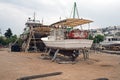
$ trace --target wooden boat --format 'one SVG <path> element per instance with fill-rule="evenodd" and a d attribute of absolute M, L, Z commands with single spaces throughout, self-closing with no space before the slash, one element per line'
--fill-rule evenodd
<path fill-rule="evenodd" d="M 45 44 L 47 47 L 54 48 L 67 49 L 77 49 L 86 48 L 84 47 L 89 48 L 91 47 L 93 41 L 92 40 L 84 39 L 72 39 L 58 40 L 50 40 L 47 38 L 42 38 L 42 40 Z"/>
<path fill-rule="evenodd" d="M 86 48 L 90 48 L 93 42 L 93 40 L 85 39 L 80 39 L 82 38 L 76 39 L 74 39 L 66 38 L 67 33 L 66 35 L 65 32 L 66 34 L 66 30 L 67 26 L 72 27 L 85 24 L 92 22 L 91 20 L 81 19 L 71 18 L 69 19 L 65 19 L 55 23 L 51 25 L 51 27 L 55 27 L 51 30 L 50 35 L 51 36 L 41 38 L 41 39 L 45 44 L 47 47 L 52 48 L 68 49 L 77 49 Z"/>
<path fill-rule="evenodd" d="M 47 53 L 50 55 L 50 54 L 54 54 L 53 55 L 52 61 L 54 61 L 58 53 L 60 53 L 67 56 L 70 56 L 70 59 L 71 57 L 73 62 L 79 55 L 81 48 L 84 56 L 84 59 L 88 59 L 87 49 L 85 48 L 90 48 L 93 42 L 93 40 L 91 40 L 87 39 L 88 35 L 88 32 L 84 30 L 73 30 L 73 27 L 74 27 L 85 24 L 93 22 L 93 21 L 80 18 L 82 19 L 80 19 L 79 17 L 76 5 L 76 2 L 74 3 L 73 18 L 70 18 L 62 20 L 59 21 L 50 25 L 51 28 L 52 26 L 51 32 L 50 30 L 50 35 L 48 37 L 44 37 L 40 39 L 43 41 L 47 48 L 46 49 L 48 48 L 49 49 Z M 78 17 L 78 18 L 75 18 L 75 13 L 77 13 Z M 70 30 L 71 28 L 72 30 Z"/>
<path fill-rule="evenodd" d="M 34 32 L 34 37 L 36 38 L 40 38 L 44 36 L 47 36 L 50 31 L 50 29 L 48 25 L 45 25 L 41 24 L 39 20 L 33 20 L 35 19 L 31 20 L 31 18 L 29 18 L 25 24 L 27 26 L 24 28 L 24 32 L 20 35 L 20 37 L 22 40 L 26 40 L 29 36 L 30 33 L 33 32 Z"/>

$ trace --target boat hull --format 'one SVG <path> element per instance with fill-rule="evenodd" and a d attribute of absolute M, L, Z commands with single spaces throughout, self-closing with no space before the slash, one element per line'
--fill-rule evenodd
<path fill-rule="evenodd" d="M 116 45 L 120 45 L 120 41 L 111 41 L 107 42 L 101 42 L 100 44 L 103 46 L 107 46 Z"/>
<path fill-rule="evenodd" d="M 58 40 L 49 40 L 46 38 L 41 38 L 41 39 L 45 44 L 47 47 L 56 48 L 70 49 L 75 49 L 86 48 L 84 47 L 89 48 L 92 46 L 93 40 L 83 39 L 72 39 Z"/>

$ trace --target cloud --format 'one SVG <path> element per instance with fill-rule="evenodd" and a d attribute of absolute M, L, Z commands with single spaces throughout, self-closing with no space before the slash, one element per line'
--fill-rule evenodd
<path fill-rule="evenodd" d="M 22 30 L 20 29 L 23 29 L 24 25 L 23 27 L 24 23 L 25 20 L 24 20 L 27 15 L 25 14 L 27 13 L 22 12 L 19 8 L 19 7 L 6 3 L 0 3 L 0 18 L 1 16 L 0 21 L 1 22 L 0 27 L 2 30 L 3 31 L 4 29 L 4 31 L 8 29 L 8 28 L 12 28 L 13 33 L 18 33 L 19 34 Z"/>
<path fill-rule="evenodd" d="M 4 33 L 6 29 L 11 28 L 14 34 L 18 34 L 22 33 L 23 29 L 26 26 L 24 25 L 28 17 L 32 17 L 34 12 L 36 12 L 36 15 L 37 19 L 42 20 L 42 19 L 44 20 L 44 24 L 50 24 L 54 23 L 54 22 L 59 20 L 60 16 L 62 19 L 70 17 L 71 9 L 72 11 L 74 1 L 76 1 L 79 13 L 79 16 L 83 18 L 90 19 L 94 21 L 95 22 L 90 25 L 95 27 L 93 28 L 102 27 L 106 27 L 112 25 L 120 25 L 119 23 L 120 19 L 120 4 L 119 6 L 120 1 L 118 0 L 28 0 L 30 1 L 26 0 L 0 0 L 0 27 L 3 33 Z"/>

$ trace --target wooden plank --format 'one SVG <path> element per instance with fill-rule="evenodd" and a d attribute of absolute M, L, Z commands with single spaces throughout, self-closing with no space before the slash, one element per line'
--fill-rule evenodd
<path fill-rule="evenodd" d="M 18 80 L 28 80 L 40 78 L 52 76 L 61 75 L 63 73 L 61 72 L 53 72 L 55 73 L 50 73 L 46 74 L 36 75 L 28 76 L 17 79 Z"/>

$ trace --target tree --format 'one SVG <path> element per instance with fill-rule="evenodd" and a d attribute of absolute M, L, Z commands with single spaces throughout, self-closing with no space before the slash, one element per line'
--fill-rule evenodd
<path fill-rule="evenodd" d="M 6 30 L 5 34 L 4 34 L 6 38 L 10 38 L 12 36 L 12 32 L 10 28 L 7 29 L 9 30 Z"/>
<path fill-rule="evenodd" d="M 16 41 L 17 39 L 17 35 L 14 35 L 9 38 L 10 39 L 10 43 L 11 41 L 12 43 Z"/>
<path fill-rule="evenodd" d="M 93 40 L 94 39 L 92 35 L 90 34 L 88 37 L 88 39 Z"/>
<path fill-rule="evenodd" d="M 103 41 L 104 40 L 104 36 L 100 35 L 96 35 L 98 36 L 95 36 L 94 41 L 94 43 L 98 43 Z"/>
<path fill-rule="evenodd" d="M 7 46 L 5 45 L 9 45 L 9 43 L 13 43 L 18 39 L 16 34 L 15 36 L 14 34 L 14 36 L 9 37 L 11 38 L 5 38 L 7 37 L 0 36 L 0 45 Z"/>
<path fill-rule="evenodd" d="M 2 36 L 0 36 L 0 45 L 4 44 L 3 43 L 3 41 L 4 41 Z"/>
<path fill-rule="evenodd" d="M 6 45 L 7 43 L 6 42 L 6 38 L 2 36 L 0 36 L 0 45 Z"/>

